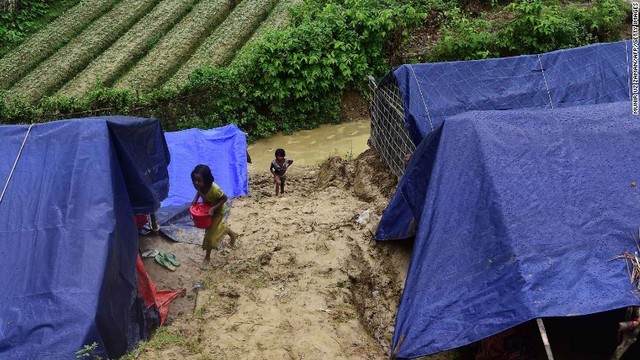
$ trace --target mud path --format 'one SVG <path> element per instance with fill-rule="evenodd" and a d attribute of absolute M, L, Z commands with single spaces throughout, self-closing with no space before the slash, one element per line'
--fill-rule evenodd
<path fill-rule="evenodd" d="M 368 150 L 352 162 L 333 157 L 317 167 L 291 167 L 285 196 L 275 197 L 272 180 L 268 171 L 250 173 L 250 193 L 248 197 L 234 199 L 228 223 L 242 235 L 237 248 L 231 249 L 226 241 L 222 250 L 213 254 L 211 268 L 200 270 L 203 253 L 198 246 L 171 242 L 160 237 L 141 237 L 141 248 L 155 248 L 174 252 L 183 263 L 175 272 L 169 272 L 150 260 L 145 260 L 145 266 L 159 289 L 187 289 L 187 295 L 172 302 L 167 323 L 150 342 L 143 344 L 134 354 L 139 359 L 387 359 L 389 353 L 395 315 L 408 265 L 410 246 L 397 244 L 378 244 L 370 238 L 396 184 L 395 177 L 388 172 L 373 150 Z M 366 223 L 357 223 L 358 216 L 368 209 L 371 214 Z M 198 293 L 192 290 L 196 283 L 205 287 Z"/>

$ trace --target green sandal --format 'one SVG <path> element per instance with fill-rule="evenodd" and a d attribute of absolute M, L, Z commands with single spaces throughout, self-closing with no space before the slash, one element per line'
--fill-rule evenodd
<path fill-rule="evenodd" d="M 177 267 L 178 266 L 180 266 L 180 262 L 177 258 L 176 255 L 168 252 L 163 252 L 163 256 L 173 265 Z"/>
<path fill-rule="evenodd" d="M 165 256 L 164 257 L 162 252 L 160 252 L 154 257 L 156 262 L 160 264 L 162 266 L 166 268 L 171 271 L 175 271 L 176 269 L 172 262 L 170 262 Z"/>

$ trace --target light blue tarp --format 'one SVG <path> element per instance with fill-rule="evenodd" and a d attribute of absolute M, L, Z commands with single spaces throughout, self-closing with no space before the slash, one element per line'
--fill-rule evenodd
<path fill-rule="evenodd" d="M 0 203 L 0 353 L 1 359 L 72 359 L 83 346 L 98 343 L 93 355 L 116 358 L 134 348 L 145 333 L 144 305 L 138 293 L 135 264 L 138 251 L 138 237 L 133 212 L 155 212 L 168 191 L 167 166 L 169 158 L 159 120 L 112 116 L 108 117 L 66 120 L 33 125 L 0 126 L 0 185 L 6 189 Z"/>
<path fill-rule="evenodd" d="M 636 248 L 634 237 L 640 224 L 640 118 L 631 114 L 631 102 L 608 103 L 550 110 L 475 111 L 447 118 L 438 130 L 418 147 L 402 180 L 410 185 L 401 189 L 419 223 L 411 261 L 401 302 L 397 315 L 393 346 L 399 358 L 413 358 L 465 345 L 497 333 L 534 318 L 590 314 L 640 304 L 633 290 L 624 260 L 611 260 L 626 251 L 633 252 Z"/>
<path fill-rule="evenodd" d="M 196 244 L 201 244 L 204 230 L 195 227 L 189 215 L 189 206 L 196 192 L 192 184 L 190 175 L 195 166 L 199 164 L 206 164 L 211 168 L 215 181 L 222 189 L 229 199 L 228 205 L 230 205 L 231 199 L 238 196 L 246 196 L 248 192 L 248 178 L 246 134 L 233 124 L 206 130 L 193 129 L 165 133 L 172 160 L 169 166 L 170 189 L 168 198 L 162 202 L 162 206 L 157 213 L 157 219 L 162 233 L 174 241 Z"/>
<path fill-rule="evenodd" d="M 246 134 L 233 124 L 208 130 L 192 129 L 165 133 L 166 140 L 172 157 L 172 161 L 169 166 L 170 189 L 168 197 L 162 203 L 162 207 L 183 205 L 191 202 L 196 193 L 190 178 L 191 171 L 199 164 L 206 164 L 211 168 L 215 181 L 222 189 L 229 198 L 240 196 L 246 196 L 248 192 L 247 151 Z"/>
<path fill-rule="evenodd" d="M 416 146 L 435 132 L 447 117 L 473 110 L 543 109 L 604 103 L 630 100 L 631 41 L 597 44 L 577 48 L 556 51 L 544 54 L 482 60 L 402 65 L 386 76 L 381 82 L 397 80 L 402 95 L 406 129 Z M 423 196 L 424 189 L 413 189 L 416 185 L 403 180 L 384 213 L 375 235 L 378 240 L 406 239 L 414 235 L 418 225 L 411 213 L 411 198 Z M 413 171 L 409 163 L 407 171 Z M 429 178 L 429 173 L 421 175 Z"/>

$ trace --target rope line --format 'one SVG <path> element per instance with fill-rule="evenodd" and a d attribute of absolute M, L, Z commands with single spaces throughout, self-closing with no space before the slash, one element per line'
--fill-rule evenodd
<path fill-rule="evenodd" d="M 628 92 L 629 100 L 631 100 L 632 96 L 632 81 L 630 71 L 629 58 L 629 54 L 628 43 L 629 42 L 625 41 L 625 56 L 627 75 L 628 80 L 627 82 L 628 88 Z"/>
<path fill-rule="evenodd" d="M 0 204 L 2 201 L 4 196 L 15 169 L 22 152 L 25 145 L 27 139 L 30 133 L 33 124 L 31 124 L 28 129 L 15 160 L 12 167 L 7 180 L 5 184 L 1 194 L 0 195 Z"/>
<path fill-rule="evenodd" d="M 434 129 L 434 128 L 425 99 L 421 88 L 419 82 L 415 73 L 412 65 L 409 65 L 409 69 L 411 70 L 412 75 L 416 82 L 422 102 L 426 111 L 427 117 L 429 121 L 431 127 L 431 131 L 435 130 Z"/>
<path fill-rule="evenodd" d="M 554 109 L 553 104 L 548 85 L 545 72 L 542 64 L 541 61 L 540 55 L 537 55 L 537 58 L 540 65 L 540 69 L 542 73 L 543 77 L 549 100 L 551 108 Z"/>

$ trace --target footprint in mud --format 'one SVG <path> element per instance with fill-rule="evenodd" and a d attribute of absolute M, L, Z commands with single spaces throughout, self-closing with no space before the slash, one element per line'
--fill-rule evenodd
<path fill-rule="evenodd" d="M 269 264 L 272 258 L 272 254 L 268 252 L 265 252 L 261 254 L 258 259 L 260 264 L 264 266 L 265 265 Z"/>

